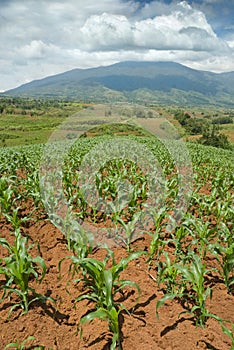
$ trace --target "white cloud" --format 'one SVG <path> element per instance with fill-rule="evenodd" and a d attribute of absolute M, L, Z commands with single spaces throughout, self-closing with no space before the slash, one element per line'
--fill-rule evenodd
<path fill-rule="evenodd" d="M 56 46 L 55 46 L 51 44 L 46 44 L 41 40 L 32 40 L 30 43 L 30 44 L 24 46 L 17 50 L 17 51 L 21 58 L 30 59 L 40 59 L 45 58 L 57 49 Z"/>
<path fill-rule="evenodd" d="M 125 16 L 121 15 L 116 15 L 104 13 L 99 16 L 95 15 L 88 18 L 84 25 L 80 28 L 81 35 L 81 39 L 83 42 L 84 46 L 92 50 L 103 48 L 108 48 L 110 49 L 115 47 L 118 49 L 124 48 L 126 46 L 132 45 L 133 41 L 133 34 L 130 22 L 128 20 Z"/>
<path fill-rule="evenodd" d="M 234 39 L 232 40 L 228 40 L 227 43 L 230 48 L 233 49 L 234 52 Z"/>
<path fill-rule="evenodd" d="M 122 15 L 116 15 L 104 13 L 101 15 L 90 16 L 80 30 L 80 39 L 83 44 L 85 49 L 92 50 L 103 49 L 103 50 L 139 48 L 163 50 L 186 50 L 207 51 L 228 50 L 228 46 L 221 40 L 217 38 L 211 27 L 207 22 L 205 16 L 199 11 L 195 11 L 186 2 L 182 2 L 173 9 L 170 14 L 157 16 L 153 18 L 149 18 L 138 21 L 133 21 Z"/>
<path fill-rule="evenodd" d="M 160 0 L 151 2 L 142 7 L 139 1 L 103 0 L 97 3 L 96 0 L 68 0 L 52 0 L 48 1 L 26 0 L 22 2 L 15 0 L 9 0 L 0 3 L 0 53 L 0 90 L 12 88 L 25 82 L 61 72 L 78 67 L 85 68 L 110 64 L 120 61 L 129 60 L 171 60 L 189 65 L 195 68 L 217 71 L 226 71 L 234 70 L 234 35 L 229 28 L 229 35 L 226 39 L 217 36 L 202 10 L 189 5 L 184 1 L 177 4 L 175 0 L 169 5 Z M 224 23 L 224 27 L 229 24 Z"/>

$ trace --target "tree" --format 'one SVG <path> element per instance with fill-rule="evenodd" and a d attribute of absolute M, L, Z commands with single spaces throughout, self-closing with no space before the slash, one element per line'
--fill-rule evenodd
<path fill-rule="evenodd" d="M 191 118 L 189 119 L 188 119 L 186 124 L 184 127 L 186 130 L 186 132 L 192 135 L 199 135 L 203 134 L 203 130 L 209 128 L 209 124 L 211 124 L 206 120 L 199 118 Z"/>
<path fill-rule="evenodd" d="M 149 118 L 153 118 L 153 112 L 152 111 L 148 111 L 147 116 Z"/>
<path fill-rule="evenodd" d="M 213 120 L 212 119 L 212 124 L 232 124 L 233 122 L 233 118 L 232 118 L 228 116 L 223 116 L 225 117 L 220 117 Z"/>
<path fill-rule="evenodd" d="M 231 149 L 231 146 L 226 135 L 220 133 L 220 128 L 218 125 L 214 124 L 210 127 L 203 131 L 203 133 L 202 137 L 197 141 L 202 144 L 215 147 L 226 149 Z"/>
<path fill-rule="evenodd" d="M 183 111 L 177 111 L 175 114 L 175 119 L 183 126 L 184 126 L 188 123 L 188 119 L 189 121 L 191 117 L 188 113 L 184 113 Z"/>

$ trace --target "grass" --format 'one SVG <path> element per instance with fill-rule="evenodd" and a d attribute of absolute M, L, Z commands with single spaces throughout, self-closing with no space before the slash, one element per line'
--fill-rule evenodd
<path fill-rule="evenodd" d="M 17 146 L 47 142 L 48 139 L 53 130 L 58 127 L 67 116 L 76 112 L 82 108 L 82 104 L 75 102 L 67 102 L 61 101 L 59 102 L 53 101 L 47 104 L 39 100 L 17 99 L 0 99 L 0 107 L 2 104 L 5 108 L 0 115 L 0 128 L 1 132 L 0 137 L 0 146 Z"/>
<path fill-rule="evenodd" d="M 232 142 L 234 145 L 234 123 L 232 124 L 230 124 L 222 125 L 222 130 L 221 130 L 223 134 L 224 134 L 229 138 L 230 142 Z"/>

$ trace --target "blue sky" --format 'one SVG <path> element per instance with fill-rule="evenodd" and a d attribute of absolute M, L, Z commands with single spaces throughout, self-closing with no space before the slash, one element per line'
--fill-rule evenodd
<path fill-rule="evenodd" d="M 205 14 L 208 21 L 212 26 L 215 31 L 216 31 L 218 35 L 224 35 L 229 33 L 233 33 L 234 27 L 234 0 L 189 0 L 186 2 L 194 8 L 201 11 Z M 133 1 L 143 7 L 150 4 L 154 2 L 154 0 L 138 0 Z M 172 5 L 181 1 L 167 0 L 162 0 L 157 2 L 162 4 Z"/>
<path fill-rule="evenodd" d="M 227 1 L 215 0 L 190 0 L 186 1 L 166 0 L 103 0 L 98 2 L 94 0 L 23 0 L 0 0 L 0 91 L 10 89 L 29 81 L 75 68 L 85 68 L 111 64 L 121 61 L 131 60 L 154 61 L 175 61 L 193 68 L 217 72 L 234 71 L 234 0 Z"/>

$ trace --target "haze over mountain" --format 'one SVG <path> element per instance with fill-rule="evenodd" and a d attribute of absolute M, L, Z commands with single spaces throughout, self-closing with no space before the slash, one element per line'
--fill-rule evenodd
<path fill-rule="evenodd" d="M 195 70 L 174 62 L 133 62 L 129 61 L 119 63 L 109 66 L 86 69 L 76 69 L 42 79 L 33 81 L 11 90 L 6 91 L 3 95 L 25 97 L 59 98 L 83 100 L 88 101 L 121 101 L 152 102 L 166 104 L 189 105 L 216 105 L 230 107 L 234 107 L 234 72 L 217 74 L 212 72 Z"/>

